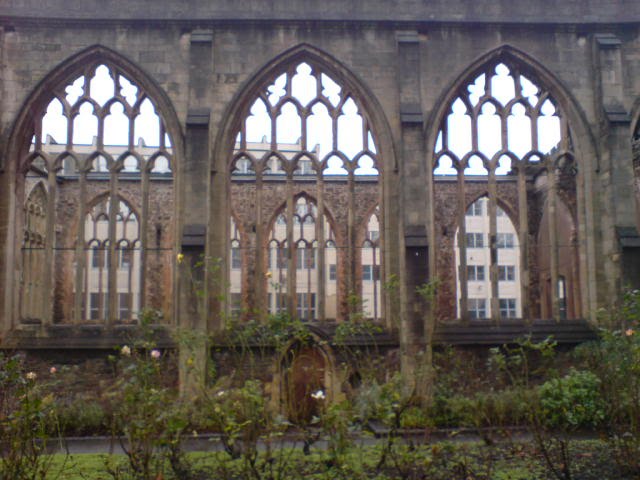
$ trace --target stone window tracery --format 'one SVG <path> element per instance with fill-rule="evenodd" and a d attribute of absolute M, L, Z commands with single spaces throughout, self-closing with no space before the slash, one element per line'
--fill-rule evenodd
<path fill-rule="evenodd" d="M 366 226 L 365 238 L 362 244 L 361 254 L 362 274 L 362 283 L 363 313 L 364 317 L 375 321 L 379 319 L 381 315 L 381 298 L 380 245 L 380 235 L 379 209 L 377 206 L 375 210 L 369 217 Z"/>
<path fill-rule="evenodd" d="M 233 211 L 241 211 L 240 187 L 243 178 L 250 175 L 255 181 L 255 209 L 247 214 L 248 224 L 256 225 L 254 237 L 248 242 L 254 245 L 254 252 L 247 256 L 248 268 L 255 273 L 254 306 L 272 313 L 286 311 L 290 314 L 318 320 L 345 318 L 349 309 L 348 298 L 351 294 L 363 298 L 359 261 L 363 246 L 360 240 L 364 212 L 379 204 L 378 177 L 381 169 L 370 125 L 353 92 L 344 84 L 339 84 L 325 68 L 313 61 L 308 60 L 287 66 L 263 86 L 249 103 L 241 122 L 230 167 L 232 189 L 237 185 L 232 207 Z M 335 224 L 328 221 L 330 203 Z M 301 215 L 304 207 L 310 210 Z M 384 220 L 378 215 L 380 226 Z M 365 308 L 362 302 L 357 309 Z"/>
<path fill-rule="evenodd" d="M 123 322 L 136 318 L 140 308 L 140 282 L 141 278 L 140 261 L 140 226 L 137 215 L 126 201 L 117 197 L 114 202 L 110 196 L 98 200 L 89 210 L 85 218 L 85 250 L 87 257 L 85 264 L 91 266 L 84 271 L 82 290 L 82 319 L 86 321 L 109 318 L 109 289 L 115 289 L 116 295 L 117 318 Z M 110 248 L 111 237 L 115 239 L 116 250 Z M 116 216 L 114 221 L 110 221 L 114 211 Z"/>
<path fill-rule="evenodd" d="M 314 200 L 306 196 L 299 196 L 295 201 L 294 215 L 292 219 L 293 227 L 292 244 L 294 248 L 290 251 L 288 247 L 288 221 L 284 213 L 279 213 L 274 220 L 270 232 L 267 279 L 268 283 L 269 312 L 275 314 L 283 312 L 286 308 L 289 296 L 287 292 L 296 291 L 296 314 L 303 320 L 318 320 L 317 309 L 319 290 L 319 274 L 320 266 L 318 262 L 317 220 L 318 210 Z M 335 247 L 331 239 L 334 238 L 333 228 L 326 217 L 323 230 L 329 238 L 325 245 L 325 261 L 324 270 L 328 271 L 331 262 L 336 263 Z M 325 308 L 331 312 L 335 312 L 335 298 L 336 293 L 335 280 L 325 280 Z M 294 268 L 290 269 L 290 262 L 294 264 Z M 287 209 L 285 204 L 282 209 Z"/>
<path fill-rule="evenodd" d="M 230 216 L 230 233 L 229 270 L 229 314 L 233 317 L 237 317 L 241 315 L 242 311 L 242 294 L 243 274 L 242 270 L 243 260 L 243 255 L 240 231 L 233 216 Z"/>
<path fill-rule="evenodd" d="M 24 234 L 22 245 L 22 271 L 21 288 L 22 286 L 20 313 L 22 319 L 27 321 L 41 318 L 44 306 L 43 277 L 42 269 L 45 263 L 44 253 L 46 233 L 47 193 L 42 182 L 38 182 L 32 189 L 25 204 L 24 211 L 25 215 Z"/>
<path fill-rule="evenodd" d="M 490 219 L 487 206 L 488 198 L 484 196 L 475 201 L 468 207 L 465 219 L 466 240 L 466 268 L 467 294 L 469 299 L 478 304 L 477 300 L 484 300 L 486 305 L 484 309 L 486 316 L 490 317 L 496 313 L 491 310 L 491 276 L 485 273 L 491 271 L 492 267 L 497 269 L 498 293 L 500 306 L 504 303 L 502 299 L 507 298 L 514 300 L 508 304 L 513 307 L 510 311 L 509 317 L 520 317 L 522 303 L 520 278 L 516 279 L 514 272 L 520 270 L 520 257 L 519 245 L 515 244 L 516 229 L 508 215 L 497 215 L 496 224 L 496 237 L 494 255 L 498 256 L 492 263 L 492 251 L 489 245 L 484 240 L 488 235 Z M 460 283 L 464 280 L 460 276 L 461 250 L 458 241 L 459 235 L 454 238 L 456 260 L 457 302 L 459 307 L 462 288 Z M 501 207 L 497 206 L 496 211 L 505 212 Z M 506 318 L 501 312 L 499 318 Z M 461 316 L 460 310 L 456 313 Z"/>
<path fill-rule="evenodd" d="M 443 217 L 435 205 L 436 243 L 454 245 L 456 261 L 441 256 L 434 261 L 438 276 L 450 279 L 443 287 L 448 290 L 456 277 L 456 306 L 452 309 L 441 294 L 441 317 L 451 317 L 453 309 L 463 321 L 470 317 L 464 312 L 475 312 L 472 316 L 479 319 L 478 308 L 471 308 L 468 286 L 467 249 L 477 247 L 476 236 L 470 239 L 467 224 L 483 207 L 488 217 L 486 247 L 490 260 L 488 267 L 490 288 L 484 313 L 495 320 L 499 319 L 500 305 L 498 256 L 507 249 L 519 249 L 519 294 L 516 298 L 518 316 L 541 316 L 541 311 L 527 311 L 527 305 L 537 303 L 531 299 L 540 293 L 545 282 L 555 285 L 560 281 L 560 256 L 573 257 L 577 247 L 575 241 L 561 242 L 557 228 L 546 228 L 532 209 L 543 212 L 552 224 L 558 223 L 558 205 L 567 201 L 575 202 L 577 165 L 574 157 L 569 124 L 557 101 L 543 86 L 533 71 L 508 58 L 494 60 L 477 70 L 449 102 L 449 109 L 442 120 L 434 149 L 433 174 L 432 182 L 435 197 L 454 199 L 456 206 L 453 220 Z M 504 212 L 498 205 L 498 201 L 510 204 L 515 212 L 514 232 L 500 232 L 498 226 L 504 219 Z M 537 238 L 539 247 L 544 244 L 549 257 L 546 263 L 530 245 L 530 238 L 544 228 L 546 236 Z M 560 318 L 560 302 L 556 289 L 548 289 L 550 316 Z M 469 205 L 478 194 L 486 196 L 485 207 Z M 572 315 L 580 316 L 577 300 Z M 575 226 L 575 211 L 568 220 Z M 577 283 L 576 271 L 572 280 Z M 509 317 L 515 311 L 509 308 Z M 447 179 L 454 176 L 456 182 Z"/>
<path fill-rule="evenodd" d="M 52 88 L 50 101 L 34 119 L 33 136 L 28 155 L 24 160 L 25 184 L 41 180 L 47 187 L 46 225 L 43 270 L 44 282 L 42 296 L 48 299 L 53 291 L 53 307 L 41 311 L 38 320 L 47 323 L 79 323 L 91 320 L 108 325 L 121 321 L 131 321 L 142 308 L 154 308 L 169 317 L 171 299 L 173 254 L 171 221 L 173 204 L 172 145 L 164 123 L 148 93 L 118 66 L 103 61 L 86 64 L 78 76 Z M 94 291 L 89 286 L 92 274 L 101 287 Z M 132 200 L 131 204 L 123 200 L 123 193 Z M 135 238 L 131 237 L 133 229 L 138 230 Z"/>

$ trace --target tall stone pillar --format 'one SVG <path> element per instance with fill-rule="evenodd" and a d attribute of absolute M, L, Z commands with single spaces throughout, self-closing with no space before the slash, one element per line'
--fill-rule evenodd
<path fill-rule="evenodd" d="M 186 121 L 185 144 L 185 160 L 177 187 L 181 199 L 178 211 L 181 232 L 180 252 L 178 256 L 178 300 L 179 356 L 180 390 L 183 395 L 193 394 L 205 384 L 209 348 L 207 322 L 208 298 L 206 237 L 208 228 L 203 219 L 208 218 L 209 179 L 210 171 L 210 111 L 209 84 L 211 77 L 213 58 L 212 49 L 213 33 L 206 30 L 196 30 L 191 33 L 189 52 L 189 108 Z"/>
<path fill-rule="evenodd" d="M 199 386 L 204 384 L 208 353 L 206 310 L 205 252 L 206 236 L 206 225 L 201 223 L 202 219 L 207 217 L 206 212 L 208 159 L 209 143 L 209 110 L 190 110 L 187 118 L 185 162 L 181 184 L 183 193 L 182 216 L 185 220 L 182 226 L 180 249 L 177 259 L 178 283 L 178 295 L 177 324 L 179 329 L 180 385 L 182 394 L 193 393 Z"/>
<path fill-rule="evenodd" d="M 640 249 L 636 245 L 640 243 L 635 226 L 638 205 L 629 199 L 634 198 L 634 173 L 633 164 L 630 160 L 632 146 L 630 132 L 631 118 L 625 106 L 625 86 L 623 81 L 625 65 L 622 56 L 622 42 L 617 36 L 607 33 L 594 35 L 594 63 L 597 71 L 596 80 L 601 101 L 600 118 L 600 132 L 602 148 L 601 162 L 598 166 L 601 180 L 605 185 L 603 191 L 608 192 L 603 202 L 593 205 L 596 215 L 603 219 L 602 244 L 604 267 L 602 271 L 606 277 L 597 282 L 608 286 L 608 293 L 605 298 L 618 298 L 620 291 L 629 286 L 638 286 L 638 274 L 628 266 L 640 264 Z M 604 292 L 599 292 L 601 300 Z"/>
<path fill-rule="evenodd" d="M 416 393 L 423 395 L 428 392 L 431 377 L 430 354 L 431 331 L 427 305 L 416 289 L 429 281 L 428 269 L 429 261 L 426 225 L 427 220 L 424 214 L 424 202 L 419 201 L 426 190 L 424 167 L 424 121 L 421 104 L 420 65 L 420 37 L 416 31 L 397 31 L 396 36 L 398 55 L 398 79 L 400 90 L 400 115 L 402 155 L 402 183 L 405 189 L 402 196 L 404 243 L 403 273 L 401 280 L 403 287 L 401 314 L 402 321 L 399 327 L 402 373 L 406 380 L 406 384 L 415 387 Z"/>

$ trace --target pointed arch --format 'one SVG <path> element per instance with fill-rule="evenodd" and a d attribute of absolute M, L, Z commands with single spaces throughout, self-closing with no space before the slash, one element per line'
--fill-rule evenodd
<path fill-rule="evenodd" d="M 330 345 L 330 340 L 322 330 L 309 325 L 310 338 L 306 342 L 290 341 L 288 346 L 284 349 L 277 361 L 277 369 L 278 375 L 274 375 L 274 394 L 278 397 L 279 403 L 283 409 L 282 413 L 295 422 L 307 422 L 321 411 L 322 405 L 328 402 L 335 402 L 340 396 L 340 376 L 337 369 L 338 364 L 335 352 Z"/>
<path fill-rule="evenodd" d="M 154 290 L 172 289 L 172 283 L 165 280 L 171 276 L 172 264 L 165 255 L 175 248 L 175 244 L 162 243 L 161 232 L 171 231 L 176 218 L 171 209 L 176 205 L 173 182 L 154 183 L 159 179 L 142 166 L 144 158 L 148 163 L 161 156 L 181 170 L 182 161 L 183 137 L 177 115 L 166 93 L 141 68 L 121 54 L 101 45 L 94 45 L 73 55 L 54 68 L 34 89 L 25 101 L 12 129 L 5 156 L 17 197 L 23 198 L 26 178 L 27 164 L 39 152 L 50 163 L 44 175 L 48 182 L 47 230 L 45 249 L 43 294 L 54 307 L 44 313 L 43 323 L 78 323 L 88 320 L 86 294 L 88 287 L 85 272 L 90 269 L 94 247 L 85 239 L 86 213 L 91 204 L 90 197 L 106 189 L 108 198 L 121 199 L 119 176 L 125 158 L 136 158 L 137 167 L 127 171 L 127 182 L 137 181 L 141 200 L 137 202 L 135 214 L 118 217 L 116 205 L 111 207 L 107 217 L 109 241 L 101 244 L 108 253 L 109 265 L 105 268 L 106 298 L 100 298 L 101 319 L 108 325 L 133 317 L 133 309 L 138 310 L 144 305 L 163 310 L 169 318 L 171 299 L 167 292 L 146 292 L 146 276 L 163 287 Z M 44 139 L 44 114 L 52 100 L 62 105 L 62 113 L 46 121 L 67 126 L 67 142 L 55 143 Z M 80 144 L 74 141 L 79 109 L 85 105 L 90 105 L 94 122 Z M 137 130 L 142 103 L 148 107 L 144 114 L 147 121 L 152 114 L 155 125 L 148 130 L 156 143 L 135 142 L 135 135 L 146 138 L 147 133 Z M 126 265 L 129 272 L 129 295 L 134 282 L 136 299 L 122 301 L 119 283 Z M 171 215 L 161 217 L 152 210 L 154 195 L 161 195 Z M 105 136 L 107 129 L 127 131 L 126 136 L 120 133 L 117 144 L 111 144 Z M 153 255 L 146 253 L 152 241 L 149 225 L 156 226 L 156 243 Z M 9 233 L 17 244 L 21 212 L 10 213 L 18 218 L 16 231 Z M 91 175 L 90 164 L 94 161 L 100 162 L 101 175 Z M 117 117 L 111 117 L 111 106 L 120 104 Z M 72 229 L 61 225 L 77 225 L 74 238 Z M 134 239 L 129 237 L 134 226 L 137 231 Z M 7 275 L 19 275 L 18 271 L 7 271 Z M 76 169 L 67 167 L 75 159 Z M 169 190 L 156 194 L 157 189 Z M 126 236 L 118 242 L 119 234 Z M 134 205 L 127 203 L 127 210 Z"/>
<path fill-rule="evenodd" d="M 590 274 L 586 262 L 594 263 L 595 259 L 591 256 L 594 246 L 586 232 L 593 229 L 593 214 L 586 204 L 591 201 L 591 177 L 598 168 L 598 156 L 593 135 L 583 112 L 568 88 L 546 68 L 527 54 L 508 45 L 503 45 L 479 57 L 453 79 L 450 85 L 440 96 L 435 108 L 431 114 L 426 133 L 428 171 L 432 172 L 434 161 L 445 155 L 451 157 L 453 152 L 448 143 L 449 116 L 453 114 L 452 106 L 460 97 L 473 123 L 468 133 L 471 137 L 464 147 L 466 153 L 455 151 L 456 156 L 463 155 L 463 159 L 481 155 L 485 164 L 490 216 L 488 237 L 491 251 L 491 304 L 487 308 L 495 321 L 499 318 L 496 313 L 502 302 L 498 292 L 496 239 L 499 235 L 497 216 L 499 200 L 499 189 L 510 183 L 513 191 L 517 192 L 519 224 L 516 229 L 521 249 L 520 263 L 523 306 L 531 303 L 529 264 L 535 256 L 535 248 L 529 248 L 529 204 L 534 187 L 530 175 L 537 176 L 537 172 L 547 171 L 549 179 L 549 201 L 543 204 L 556 216 L 555 198 L 569 193 L 574 195 L 580 234 L 585 236 L 580 248 L 586 248 L 585 255 L 580 255 L 581 286 L 586 290 L 596 284 L 587 278 Z M 466 321 L 468 299 L 466 252 L 468 236 L 464 225 L 468 206 L 466 188 L 477 191 L 477 185 L 469 187 L 463 171 L 457 169 L 457 241 L 456 260 L 457 292 L 459 317 Z M 530 145 L 526 148 L 520 148 L 517 154 L 513 151 L 508 131 L 513 105 L 525 101 L 532 102 L 530 110 L 525 107 L 525 117 L 529 119 L 531 132 Z M 487 147 L 488 156 L 483 151 L 479 117 L 482 106 L 494 105 L 488 115 L 495 115 L 499 126 L 493 126 L 491 142 L 498 144 Z M 432 174 L 429 180 L 431 198 L 428 205 L 430 239 L 433 244 L 438 244 L 439 228 L 434 210 L 435 190 L 441 185 Z M 543 146 L 538 140 L 541 118 L 556 118 L 556 137 L 548 135 Z M 496 178 L 502 159 L 509 159 L 510 169 L 502 168 L 500 173 L 507 175 L 499 185 Z M 505 86 L 499 87 L 496 78 L 506 73 L 510 80 L 511 92 Z M 436 259 L 432 251 L 429 264 L 433 272 L 442 267 L 442 259 Z M 549 237 L 551 251 L 558 251 L 558 238 L 551 229 Z M 554 280 L 558 275 L 558 258 L 556 253 L 551 261 Z M 559 303 L 558 298 L 553 298 L 554 317 L 558 319 Z M 574 301 L 584 303 L 586 298 L 594 299 L 594 295 L 586 295 Z M 523 307 L 522 315 L 527 318 L 529 313 Z M 501 97 L 501 101 L 495 100 L 497 93 Z M 534 206 L 542 206 L 538 200 Z M 580 293 L 578 288 L 571 293 Z"/>
<path fill-rule="evenodd" d="M 489 66 L 503 62 L 511 63 L 521 68 L 520 73 L 527 74 L 536 79 L 544 86 L 558 103 L 575 133 L 576 139 L 586 139 L 585 142 L 576 141 L 574 148 L 578 157 L 583 158 L 595 158 L 595 163 L 592 167 L 596 172 L 599 168 L 599 157 L 595 144 L 595 140 L 585 113 L 567 86 L 541 63 L 528 54 L 510 45 L 505 44 L 478 57 L 452 79 L 441 93 L 435 103 L 437 107 L 432 112 L 429 118 L 427 134 L 427 143 L 431 151 L 436 143 L 440 126 L 452 103 L 456 98 L 463 87 L 485 71 Z"/>
<path fill-rule="evenodd" d="M 84 236 L 83 240 L 84 246 L 81 265 L 85 268 L 81 276 L 83 283 L 74 285 L 79 299 L 76 308 L 80 308 L 79 314 L 82 321 L 98 322 L 106 322 L 110 316 L 121 322 L 127 322 L 136 318 L 141 306 L 141 293 L 140 288 L 142 272 L 141 267 L 140 232 L 139 214 L 131 202 L 119 194 L 115 195 L 108 192 L 97 195 L 88 202 L 80 229 Z M 110 312 L 114 307 L 118 312 Z"/>
<path fill-rule="evenodd" d="M 531 280 L 537 285 L 540 300 L 537 306 L 540 310 L 539 314 L 541 318 L 550 318 L 553 313 L 553 289 L 558 293 L 560 319 L 575 318 L 581 315 L 581 306 L 578 301 L 579 283 L 577 264 L 578 251 L 577 246 L 577 231 L 574 216 L 569 205 L 561 198 L 557 198 L 556 203 L 555 227 L 560 253 L 557 260 L 556 272 L 552 272 L 552 260 L 549 245 L 550 230 L 554 228 L 551 224 L 551 217 L 546 207 L 538 222 L 536 255 L 538 268 L 538 277 Z"/>
<path fill-rule="evenodd" d="M 462 318 L 466 314 L 471 321 L 486 318 L 522 318 L 520 247 L 518 240 L 516 224 L 505 208 L 506 203 L 501 197 L 496 200 L 496 229 L 495 252 L 492 252 L 491 239 L 488 235 L 489 212 L 488 191 L 475 196 L 467 204 L 464 229 L 465 238 L 455 232 L 454 241 L 456 264 L 458 316 Z M 464 307 L 461 298 L 463 290 L 459 284 L 464 281 L 468 283 L 467 311 L 463 313 L 459 310 Z M 498 302 L 491 302 L 492 281 L 497 283 Z M 496 268 L 496 279 L 492 278 L 491 268 Z M 464 250 L 460 244 L 460 240 L 466 240 Z M 497 262 L 492 262 L 492 255 L 497 255 Z M 467 255 L 463 263 L 461 253 Z M 461 264 L 467 271 L 462 271 Z M 495 307 L 499 311 L 492 311 Z"/>
<path fill-rule="evenodd" d="M 183 142 L 183 135 L 177 114 L 170 99 L 163 88 L 159 86 L 151 76 L 135 63 L 119 52 L 102 45 L 98 44 L 86 48 L 63 61 L 46 75 L 36 86 L 24 102 L 14 123 L 7 144 L 6 154 L 0 158 L 0 162 L 4 159 L 11 159 L 18 162 L 24 155 L 24 150 L 28 145 L 35 120 L 53 97 L 59 98 L 59 89 L 65 87 L 68 82 L 90 70 L 93 66 L 105 63 L 115 66 L 130 79 L 134 79 L 152 98 L 158 110 L 158 114 L 163 118 L 167 132 L 171 137 L 176 156 L 181 154 Z M 1 172 L 8 166 L 0 163 Z"/>
<path fill-rule="evenodd" d="M 390 126 L 380 102 L 364 81 L 359 78 L 348 68 L 332 56 L 318 48 L 306 43 L 302 43 L 282 53 L 257 70 L 239 89 L 222 116 L 227 120 L 216 136 L 213 158 L 226 162 L 231 157 L 236 137 L 235 133 L 240 130 L 240 124 L 251 106 L 249 102 L 258 95 L 261 87 L 268 82 L 273 81 L 289 67 L 298 63 L 307 62 L 315 63 L 332 74 L 336 83 L 343 85 L 356 96 L 358 102 L 362 107 L 362 113 L 366 115 L 371 129 L 379 144 L 378 150 L 381 154 L 382 162 L 386 168 L 395 170 L 397 166 Z M 225 169 L 226 165 L 212 164 L 212 169 L 220 171 Z"/>
<path fill-rule="evenodd" d="M 256 281 L 271 273 L 269 268 L 278 269 L 278 277 L 286 280 L 286 287 L 280 286 L 277 294 L 287 293 L 289 314 L 296 315 L 297 302 L 307 301 L 307 312 L 315 308 L 309 298 L 317 293 L 319 313 L 312 318 L 324 319 L 326 290 L 330 271 L 341 271 L 340 289 L 336 284 L 333 300 L 344 292 L 357 290 L 358 238 L 361 218 L 372 197 L 382 206 L 382 192 L 387 186 L 385 173 L 395 171 L 396 165 L 389 126 L 380 104 L 363 82 L 333 57 L 309 44 L 301 44 L 281 54 L 262 67 L 243 84 L 223 115 L 226 120 L 217 135 L 214 147 L 212 170 L 227 172 L 228 183 L 224 186 L 236 195 L 216 195 L 217 202 L 244 202 L 238 193 L 242 180 L 233 166 L 239 156 L 262 158 L 261 165 L 266 167 L 265 160 L 276 159 L 282 166 L 277 168 L 257 168 L 255 172 L 255 231 L 248 234 L 254 236 Z M 299 218 L 294 213 L 302 191 L 313 191 L 316 219 L 305 226 L 309 217 Z M 328 213 L 326 207 L 337 189 L 344 190 L 346 200 L 335 213 L 341 216 L 339 220 Z M 265 297 L 272 311 L 276 302 L 267 298 L 275 281 L 271 280 L 255 287 L 257 298 Z M 342 159 L 341 176 L 331 176 L 326 167 L 328 155 Z M 296 112 L 290 113 L 291 128 L 287 125 L 288 136 L 280 136 L 283 125 L 281 113 L 285 105 Z M 356 192 L 355 183 L 361 180 L 369 182 L 376 193 L 363 200 L 361 189 Z M 274 245 L 278 245 L 277 259 L 287 254 L 286 266 L 279 260 L 275 263 Z M 277 193 L 279 209 L 274 207 L 274 199 L 262 191 Z M 334 311 L 347 312 L 347 294 L 344 293 L 343 305 Z M 330 250 L 333 263 L 326 265 L 325 247 Z M 336 248 L 335 237 L 346 239 L 341 249 Z M 296 290 L 299 283 L 308 296 L 306 301 Z M 355 128 L 352 136 L 345 135 L 347 123 Z M 259 134 L 251 130 L 251 125 L 259 120 Z M 303 273 L 307 279 L 304 285 L 299 282 Z M 294 240 L 298 231 L 303 242 Z M 320 103 L 325 108 L 313 110 Z M 282 175 L 267 175 L 276 171 Z M 304 91 L 296 88 L 304 84 Z"/>
<path fill-rule="evenodd" d="M 278 204 L 267 223 L 269 229 L 264 241 L 267 252 L 267 309 L 273 314 L 280 313 L 285 306 L 295 310 L 294 314 L 299 318 L 307 320 L 318 320 L 320 306 L 326 306 L 329 313 L 334 319 L 336 310 L 336 294 L 335 279 L 325 279 L 326 271 L 330 270 L 329 264 L 336 263 L 335 248 L 326 247 L 323 238 L 335 239 L 336 224 L 331 213 L 325 210 L 323 216 L 319 215 L 317 200 L 307 192 L 303 190 Z M 320 227 L 324 233 L 322 238 L 317 238 Z M 328 252 L 325 256 L 319 254 L 321 249 L 324 253 L 325 247 Z"/>

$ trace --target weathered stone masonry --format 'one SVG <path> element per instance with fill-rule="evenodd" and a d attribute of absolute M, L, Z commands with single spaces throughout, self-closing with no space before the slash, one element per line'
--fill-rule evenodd
<path fill-rule="evenodd" d="M 261 88 L 287 69 L 306 61 L 319 65 L 353 95 L 375 138 L 380 167 L 379 185 L 357 185 L 355 223 L 360 226 L 377 201 L 381 207 L 382 282 L 398 286 L 381 291 L 385 326 L 397 335 L 403 359 L 424 348 L 430 317 L 475 333 L 477 325 L 456 321 L 456 277 L 453 244 L 463 198 L 467 206 L 485 194 L 506 212 L 517 229 L 528 227 L 526 318 L 515 321 L 524 328 L 542 318 L 559 317 L 558 297 L 551 286 L 560 276 L 567 279 L 570 318 L 596 322 L 595 310 L 613 304 L 625 285 L 637 285 L 639 206 L 638 153 L 631 150 L 640 135 L 640 6 L 636 0 L 556 2 L 548 1 L 438 1 L 394 0 L 303 2 L 179 2 L 134 0 L 124 10 L 117 2 L 8 0 L 0 8 L 0 345 L 11 346 L 19 337 L 21 346 L 113 345 L 119 340 L 108 327 L 100 335 L 84 338 L 79 324 L 70 336 L 52 332 L 59 319 L 69 318 L 74 307 L 73 262 L 79 203 L 73 183 L 60 183 L 56 203 L 55 234 L 45 248 L 66 247 L 69 253 L 57 256 L 48 290 L 41 293 L 44 305 L 51 305 L 50 321 L 24 323 L 20 318 L 24 207 L 28 190 L 23 179 L 35 123 L 55 91 L 74 79 L 89 65 L 103 64 L 117 68 L 149 95 L 172 140 L 173 182 L 151 182 L 147 227 L 148 247 L 170 252 L 166 257 L 147 256 L 145 300 L 163 311 L 166 323 L 206 331 L 219 329 L 225 305 L 218 300 L 222 284 L 203 274 L 204 297 L 192 295 L 193 279 L 174 262 L 179 251 L 186 256 L 185 264 L 200 257 L 228 259 L 230 214 L 236 217 L 241 231 L 250 232 L 255 223 L 256 185 L 250 181 L 232 182 L 229 167 L 238 131 L 249 102 Z M 568 128 L 567 136 L 575 170 L 569 175 L 560 166 L 548 166 L 549 177 L 528 170 L 518 185 L 517 175 L 505 177 L 492 186 L 489 181 L 466 181 L 462 198 L 454 177 L 444 180 L 433 177 L 437 136 L 454 100 L 486 65 L 503 62 L 516 66 L 549 94 Z M 253 306 L 266 287 L 252 259 L 258 239 L 245 234 L 247 252 L 243 269 L 243 302 Z M 350 216 L 345 189 L 327 182 L 323 200 L 341 236 Z M 263 185 L 262 222 L 288 201 L 284 181 Z M 435 309 L 427 308 L 415 293 L 416 286 L 437 278 L 441 282 Z M 136 209 L 142 210 L 138 183 L 121 181 L 118 192 Z M 109 189 L 108 182 L 86 181 L 87 200 Z M 318 198 L 317 185 L 294 184 L 292 192 Z M 341 292 L 342 318 L 348 315 L 345 291 Z M 355 267 L 356 288 L 361 284 L 361 272 Z"/>

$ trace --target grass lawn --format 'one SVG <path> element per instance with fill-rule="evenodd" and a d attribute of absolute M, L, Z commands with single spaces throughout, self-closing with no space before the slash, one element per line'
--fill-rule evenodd
<path fill-rule="evenodd" d="M 233 460 L 223 452 L 206 452 L 190 453 L 186 455 L 186 463 L 198 479 L 219 479 L 268 478 L 292 480 L 300 478 L 311 479 L 331 479 L 336 478 L 389 480 L 393 479 L 468 480 L 543 480 L 555 478 L 546 465 L 543 456 L 527 443 L 500 444 L 491 446 L 475 443 L 453 442 L 441 442 L 428 445 L 420 445 L 412 448 L 404 444 L 397 444 L 382 467 L 378 463 L 381 457 L 381 445 L 353 448 L 338 457 L 332 457 L 328 450 L 312 450 L 311 455 L 304 456 L 300 448 L 274 449 L 271 461 L 265 462 L 263 451 L 256 464 L 261 476 L 249 476 L 247 464 L 243 459 Z M 571 478 L 575 480 L 616 480 L 636 477 L 622 475 L 604 443 L 596 440 L 577 440 L 570 443 Z M 79 480 L 108 480 L 113 478 L 107 471 L 107 464 L 112 466 L 126 464 L 127 458 L 123 455 L 84 454 L 71 456 L 57 455 L 51 456 L 52 466 L 48 479 Z M 167 480 L 176 477 L 166 474 L 156 477 Z M 560 470 L 562 465 L 559 457 L 554 465 Z"/>

